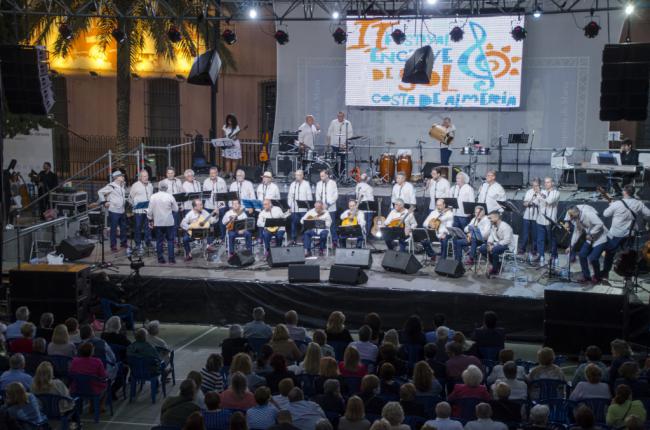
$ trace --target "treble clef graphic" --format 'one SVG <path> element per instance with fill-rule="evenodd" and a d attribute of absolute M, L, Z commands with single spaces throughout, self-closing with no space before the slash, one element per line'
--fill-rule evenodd
<path fill-rule="evenodd" d="M 458 58 L 458 65 L 461 72 L 470 77 L 478 79 L 474 84 L 474 88 L 478 91 L 484 91 L 491 90 L 495 85 L 493 76 L 488 62 L 483 49 L 483 45 L 486 41 L 487 35 L 483 27 L 472 21 L 468 21 L 475 43 L 465 50 Z M 472 62 L 470 67 L 470 58 Z"/>

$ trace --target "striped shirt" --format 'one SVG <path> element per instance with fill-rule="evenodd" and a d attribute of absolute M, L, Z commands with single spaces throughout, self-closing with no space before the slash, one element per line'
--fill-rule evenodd
<path fill-rule="evenodd" d="M 204 368 L 200 371 L 202 378 L 201 390 L 205 393 L 212 391 L 215 391 L 219 393 L 224 390 L 224 379 L 221 373 L 209 371 Z"/>
<path fill-rule="evenodd" d="M 257 429 L 267 429 L 275 424 L 278 412 L 277 409 L 269 404 L 257 406 L 248 409 L 246 413 L 248 428 L 252 430 Z"/>

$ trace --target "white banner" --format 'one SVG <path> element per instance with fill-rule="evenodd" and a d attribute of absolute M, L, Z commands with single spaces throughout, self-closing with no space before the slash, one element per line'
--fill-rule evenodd
<path fill-rule="evenodd" d="M 53 152 L 52 129 L 40 128 L 37 130 L 32 130 L 30 135 L 17 135 L 13 138 L 4 138 L 4 164 L 3 169 L 6 169 L 12 159 L 16 159 L 17 163 L 14 170 L 21 173 L 26 180 L 29 180 L 27 175 L 32 170 L 40 172 L 45 161 L 49 161 L 53 166 L 53 170 L 56 171 L 56 167 L 53 162 Z"/>

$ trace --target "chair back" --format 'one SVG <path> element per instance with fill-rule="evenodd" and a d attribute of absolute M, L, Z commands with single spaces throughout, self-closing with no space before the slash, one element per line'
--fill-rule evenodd
<path fill-rule="evenodd" d="M 562 380 L 554 379 L 539 379 L 529 382 L 529 393 L 532 400 L 544 400 L 551 399 L 566 398 L 566 394 L 568 390 L 568 384 Z"/>
<path fill-rule="evenodd" d="M 335 357 L 337 361 L 342 361 L 343 359 L 345 350 L 349 344 L 348 342 L 342 341 L 328 341 L 327 343 L 333 348 L 335 353 Z"/>
<path fill-rule="evenodd" d="M 589 398 L 587 399 L 582 399 L 576 402 L 578 404 L 583 404 L 589 407 L 593 411 L 596 423 L 600 428 L 602 425 L 606 425 L 606 420 L 607 410 L 611 402 L 609 399 L 599 398 Z"/>
<path fill-rule="evenodd" d="M 107 379 L 103 378 L 93 375 L 77 374 L 71 373 L 69 376 L 72 383 L 71 394 L 82 397 L 94 397 L 99 395 L 94 392 L 92 385 L 93 382 L 103 383 L 107 384 Z"/>
<path fill-rule="evenodd" d="M 254 354 L 256 356 L 260 354 L 262 346 L 266 344 L 270 341 L 270 338 L 262 338 L 248 337 L 250 338 L 246 338 L 247 342 Z"/>
<path fill-rule="evenodd" d="M 58 379 L 68 379 L 70 365 L 72 361 L 71 357 L 60 355 L 47 355 L 46 360 L 52 364 L 53 369 L 54 377 Z"/>
<path fill-rule="evenodd" d="M 463 425 L 470 421 L 475 420 L 476 418 L 475 408 L 479 403 L 483 402 L 483 399 L 477 398 L 461 398 L 463 399 L 458 399 L 451 402 L 453 414 L 453 418 L 458 418 L 463 424 Z"/>
<path fill-rule="evenodd" d="M 38 394 L 34 396 L 36 396 L 40 403 L 42 412 L 50 419 L 55 420 L 59 420 L 70 412 L 66 413 L 61 413 L 60 406 L 60 401 L 67 401 L 74 402 L 77 400 L 70 397 L 53 394 Z"/>
<path fill-rule="evenodd" d="M 518 242 L 519 236 L 518 234 L 513 234 L 513 238 L 508 247 L 508 251 L 514 253 L 516 253 L 517 248 L 519 241 Z"/>
<path fill-rule="evenodd" d="M 202 411 L 203 416 L 206 430 L 229 430 L 229 423 L 232 412 L 229 410 L 221 410 L 219 411 Z"/>
<path fill-rule="evenodd" d="M 576 405 L 573 401 L 561 398 L 552 398 L 541 400 L 537 403 L 546 405 L 549 409 L 549 422 L 566 425 L 570 423 L 573 419 L 572 414 L 573 410 Z"/>
<path fill-rule="evenodd" d="M 127 360 L 131 375 L 135 380 L 141 381 L 145 380 L 147 381 L 158 376 L 154 373 L 151 370 L 158 367 L 158 362 L 155 358 L 149 357 L 136 357 L 130 356 Z"/>

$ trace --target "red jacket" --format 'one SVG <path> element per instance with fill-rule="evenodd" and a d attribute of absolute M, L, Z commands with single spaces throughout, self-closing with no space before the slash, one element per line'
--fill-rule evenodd
<path fill-rule="evenodd" d="M 70 374 L 93 375 L 102 378 L 106 378 L 107 376 L 103 363 L 99 358 L 93 357 L 74 357 L 71 363 L 69 372 Z M 106 382 L 92 381 L 91 386 L 93 393 L 98 394 L 102 393 L 106 388 L 107 384 Z M 74 381 L 73 382 L 70 389 L 71 393 L 75 393 L 76 389 Z"/>

